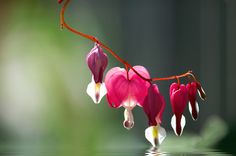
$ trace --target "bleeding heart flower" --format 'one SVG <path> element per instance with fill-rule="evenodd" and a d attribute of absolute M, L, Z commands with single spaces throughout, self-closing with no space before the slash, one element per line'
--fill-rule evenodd
<path fill-rule="evenodd" d="M 164 98 L 160 93 L 158 89 L 157 85 L 153 84 L 148 88 L 148 93 L 143 103 L 143 108 L 148 118 L 149 123 L 149 127 L 145 130 L 145 136 L 148 141 L 155 147 L 160 144 L 161 144 L 164 139 L 165 139 L 166 135 L 165 129 L 160 126 L 160 125 L 162 121 L 162 114 L 164 110 L 165 106 L 165 103 Z"/>
<path fill-rule="evenodd" d="M 106 54 L 102 51 L 101 47 L 96 43 L 95 42 L 94 48 L 89 52 L 87 56 L 86 61 L 90 70 L 92 73 L 92 81 L 88 84 L 87 91 L 88 95 L 93 99 L 94 103 L 99 103 L 104 95 L 106 94 L 106 89 L 104 84 L 102 81 L 104 72 L 106 68 L 108 63 L 108 59 Z"/>
<path fill-rule="evenodd" d="M 118 108 L 122 106 L 127 109 L 124 114 L 125 116 L 125 120 L 123 124 L 125 128 L 129 129 L 133 127 L 133 120 L 132 109 L 137 105 L 138 105 L 142 107 L 145 96 L 146 97 L 149 85 L 151 85 L 146 81 L 141 78 L 132 70 L 127 71 L 122 68 L 117 67 L 110 69 L 107 73 L 105 79 L 105 83 L 107 90 L 107 98 L 108 102 L 111 107 Z M 134 66 L 133 68 L 138 72 L 144 77 L 148 79 L 150 76 L 148 72 L 144 67 L 140 66 Z"/>
<path fill-rule="evenodd" d="M 116 67 L 111 69 L 107 72 L 105 79 L 105 83 L 107 90 L 107 98 L 109 103 L 111 107 L 117 108 L 122 106 L 126 108 L 131 109 L 137 105 L 142 106 L 143 102 L 144 99 L 147 93 L 148 88 L 150 84 L 146 81 L 139 77 L 136 73 L 131 70 L 130 69 L 127 74 L 127 71 L 123 68 Z M 144 67 L 140 66 L 134 66 L 133 68 L 138 72 L 144 77 L 148 79 L 150 77 L 148 72 Z"/>
<path fill-rule="evenodd" d="M 180 85 L 176 83 L 173 83 L 170 87 L 170 101 L 172 106 L 172 110 L 174 114 L 171 120 L 171 124 L 173 129 L 174 129 L 176 135 L 180 136 L 182 134 L 186 121 L 184 115 L 183 117 L 183 113 L 188 101 L 188 93 L 185 85 L 182 84 Z"/>
<path fill-rule="evenodd" d="M 189 106 L 189 110 L 193 119 L 193 120 L 197 120 L 199 112 L 199 106 L 196 100 L 197 88 L 197 83 L 195 82 L 191 82 L 193 83 L 188 83 L 186 86 L 187 90 L 188 90 Z"/>

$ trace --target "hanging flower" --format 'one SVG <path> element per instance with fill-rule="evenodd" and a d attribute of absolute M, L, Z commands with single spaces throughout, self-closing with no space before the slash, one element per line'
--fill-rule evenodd
<path fill-rule="evenodd" d="M 196 82 L 197 90 L 200 97 L 204 102 L 206 99 L 206 94 L 201 84 L 199 83 L 201 82 Z"/>
<path fill-rule="evenodd" d="M 117 67 L 110 69 L 107 73 L 105 79 L 105 83 L 107 90 L 107 98 L 108 102 L 111 107 L 118 108 L 122 106 L 126 109 L 124 113 L 125 120 L 123 124 L 125 128 L 129 129 L 133 127 L 134 124 L 132 112 L 132 109 L 137 105 L 142 107 L 144 99 L 146 95 L 150 84 L 146 81 L 141 78 L 132 70 L 127 71 L 122 68 Z M 141 66 L 134 66 L 133 68 L 140 73 L 143 77 L 148 78 L 150 78 L 148 71 L 143 67 Z"/>
<path fill-rule="evenodd" d="M 190 82 L 192 83 L 188 83 L 186 86 L 188 92 L 189 104 L 189 110 L 191 115 L 193 119 L 193 120 L 197 120 L 199 112 L 199 106 L 197 100 L 196 102 L 197 87 L 197 83 L 195 82 Z"/>
<path fill-rule="evenodd" d="M 160 126 L 160 125 L 162 121 L 162 114 L 164 110 L 165 106 L 165 103 L 164 98 L 160 93 L 156 84 L 152 84 L 148 89 L 148 93 L 143 103 L 143 109 L 145 113 L 148 118 L 149 127 L 145 130 L 145 136 L 148 141 L 155 147 L 160 144 L 161 144 L 164 139 L 165 139 L 166 135 L 165 129 Z"/>
<path fill-rule="evenodd" d="M 106 68 L 108 63 L 108 59 L 106 54 L 103 52 L 101 47 L 96 43 L 95 42 L 94 48 L 89 52 L 87 56 L 86 61 L 90 70 L 92 73 L 92 79 L 87 88 L 87 94 L 93 99 L 94 103 L 99 103 L 104 95 L 106 94 L 106 90 L 105 85 L 102 81 L 104 72 Z"/>
<path fill-rule="evenodd" d="M 176 135 L 180 136 L 182 134 L 186 121 L 184 116 L 183 113 L 188 101 L 188 93 L 185 85 L 182 84 L 180 85 L 176 83 L 172 83 L 172 84 L 170 87 L 170 101 L 172 106 L 172 110 L 174 114 L 171 120 L 171 125 L 174 130 Z"/>

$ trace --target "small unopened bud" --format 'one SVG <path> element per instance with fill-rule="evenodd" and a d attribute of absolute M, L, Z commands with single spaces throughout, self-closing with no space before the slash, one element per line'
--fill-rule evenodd
<path fill-rule="evenodd" d="M 201 82 L 197 82 L 197 87 L 198 93 L 201 99 L 204 101 L 206 100 L 206 94 L 200 83 Z"/>
<path fill-rule="evenodd" d="M 102 83 L 103 75 L 108 63 L 108 59 L 106 54 L 103 52 L 101 47 L 96 43 L 95 44 L 92 50 L 87 54 L 86 61 L 91 72 L 92 72 L 95 83 Z"/>

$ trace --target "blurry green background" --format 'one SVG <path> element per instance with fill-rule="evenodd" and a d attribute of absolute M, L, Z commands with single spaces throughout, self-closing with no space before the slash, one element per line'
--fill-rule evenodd
<path fill-rule="evenodd" d="M 141 151 L 148 148 L 149 144 L 144 137 L 144 131 L 147 126 L 147 120 L 141 108 L 136 108 L 134 112 L 135 126 L 130 132 L 123 128 L 123 109 L 109 109 L 105 97 L 99 105 L 95 105 L 86 93 L 87 84 L 91 81 L 91 76 L 85 61 L 86 55 L 93 46 L 91 42 L 66 30 L 61 31 L 59 24 L 59 14 L 61 6 L 54 0 L 8 0 L 1 3 L 0 8 L 0 124 L 0 137 L 1 149 L 20 149 L 28 151 L 35 148 L 54 149 L 63 156 L 63 151 L 69 151 L 74 150 L 82 155 L 95 154 L 98 150 L 137 148 Z M 236 74 L 235 70 L 236 64 L 236 0 L 72 0 L 66 12 L 66 20 L 73 27 L 81 31 L 97 37 L 133 65 L 143 65 L 149 70 L 152 76 L 162 77 L 185 72 L 190 69 L 194 71 L 201 82 L 207 94 L 207 102 L 200 102 L 200 117 L 197 122 L 193 122 L 186 108 L 187 124 L 182 137 L 175 137 L 170 125 L 170 120 L 172 116 L 168 93 L 170 82 L 158 82 L 159 87 L 166 100 L 167 105 L 163 118 L 163 125 L 168 131 L 167 139 L 163 146 L 164 150 L 170 150 L 178 144 L 191 149 L 212 147 L 221 149 L 225 151 L 233 152 L 233 142 L 235 138 L 235 115 L 236 105 L 235 100 Z M 121 65 L 109 55 L 109 68 Z"/>

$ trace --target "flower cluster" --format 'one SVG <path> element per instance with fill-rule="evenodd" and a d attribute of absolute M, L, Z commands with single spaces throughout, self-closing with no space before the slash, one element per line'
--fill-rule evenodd
<path fill-rule="evenodd" d="M 93 99 L 94 103 L 99 103 L 105 94 L 110 107 L 117 108 L 124 107 L 124 120 L 123 125 L 127 130 L 131 129 L 134 125 L 134 119 L 132 111 L 136 105 L 137 106 L 142 107 L 148 119 L 148 123 L 149 127 L 145 131 L 145 136 L 148 141 L 154 146 L 160 145 L 166 136 L 165 129 L 161 127 L 162 119 L 162 115 L 165 108 L 165 101 L 158 88 L 158 86 L 151 81 L 150 75 L 146 68 L 142 66 L 135 66 L 128 70 L 120 67 L 115 67 L 109 70 L 106 74 L 104 82 L 103 81 L 103 75 L 108 63 L 108 59 L 106 54 L 103 51 L 99 44 L 95 43 L 94 48 L 88 53 L 86 61 L 90 70 L 92 74 L 92 81 L 88 84 L 87 91 L 88 95 Z M 183 131 L 186 122 L 183 113 L 188 102 L 189 102 L 189 110 L 192 116 L 193 120 L 197 120 L 199 111 L 199 107 L 196 100 L 197 90 L 201 98 L 205 100 L 205 94 L 199 82 L 193 80 L 191 83 L 191 81 L 186 85 L 178 83 L 172 83 L 169 90 L 171 104 L 173 113 L 174 114 L 171 120 L 171 125 L 174 130 L 176 135 L 181 135 Z"/>
<path fill-rule="evenodd" d="M 176 135 L 178 135 L 178 136 L 182 134 L 186 121 L 184 116 L 183 113 L 188 102 L 189 102 L 189 112 L 190 112 L 193 119 L 193 120 L 197 120 L 199 112 L 199 108 L 198 104 L 196 100 L 197 90 L 198 90 L 200 98 L 203 100 L 205 100 L 205 95 L 204 91 L 201 86 L 199 82 L 190 82 L 186 85 L 182 84 L 174 83 L 170 86 L 169 95 L 170 93 L 170 101 L 172 106 L 172 110 L 174 114 L 171 120 L 171 125 L 174 130 Z"/>
<path fill-rule="evenodd" d="M 58 0 L 59 5 L 60 4 L 64 3 L 60 13 L 60 18 L 61 28 L 65 28 L 77 35 L 90 40 L 95 43 L 94 47 L 87 55 L 86 61 L 92 74 L 92 79 L 87 88 L 87 92 L 88 94 L 96 104 L 100 103 L 102 97 L 106 95 L 110 107 L 115 108 L 124 107 L 124 119 L 123 126 L 129 130 L 134 126 L 134 119 L 132 111 L 136 105 L 142 108 L 148 119 L 148 127 L 145 131 L 145 137 L 154 147 L 162 143 L 166 136 L 166 131 L 161 125 L 162 121 L 162 117 L 165 107 L 165 101 L 159 90 L 157 85 L 153 82 L 159 81 L 176 79 L 178 83 L 172 83 L 169 90 L 171 107 L 172 105 L 173 116 L 171 119 L 171 125 L 176 135 L 180 136 L 182 133 L 186 122 L 183 113 L 189 101 L 189 110 L 194 121 L 197 120 L 199 113 L 199 107 L 197 101 L 197 91 L 202 100 L 206 100 L 206 95 L 199 81 L 195 78 L 194 74 L 190 71 L 180 75 L 161 78 L 151 78 L 147 69 L 142 66 L 132 66 L 120 57 L 106 45 L 94 37 L 72 28 L 65 22 L 64 13 L 66 8 L 70 1 L 71 0 Z M 123 64 L 126 68 L 115 67 L 109 70 L 106 74 L 105 79 L 103 78 L 108 62 L 108 56 L 103 52 L 102 47 L 117 60 Z M 187 84 L 180 84 L 179 78 L 188 77 L 189 83 Z"/>

